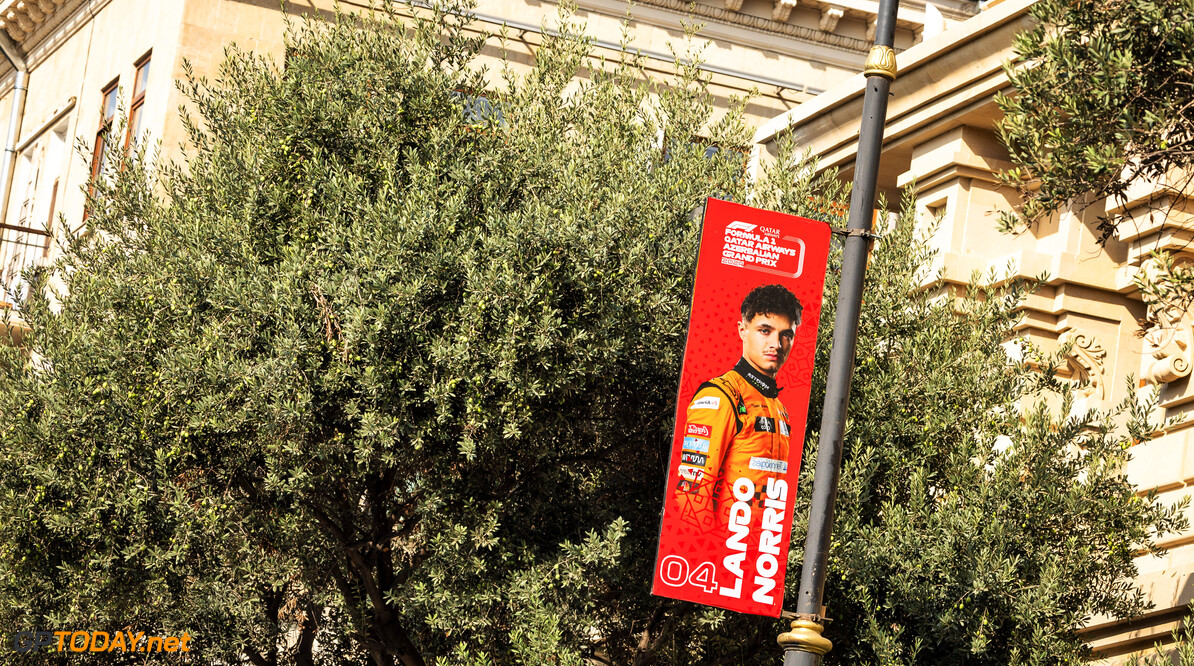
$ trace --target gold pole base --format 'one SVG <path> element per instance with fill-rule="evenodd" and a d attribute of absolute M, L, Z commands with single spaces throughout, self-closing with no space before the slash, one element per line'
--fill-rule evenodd
<path fill-rule="evenodd" d="M 786 650 L 791 649 L 823 655 L 829 652 L 832 648 L 832 642 L 821 635 L 824 628 L 821 624 L 809 620 L 799 619 L 791 622 L 791 631 L 780 634 L 777 639 L 778 643 Z"/>

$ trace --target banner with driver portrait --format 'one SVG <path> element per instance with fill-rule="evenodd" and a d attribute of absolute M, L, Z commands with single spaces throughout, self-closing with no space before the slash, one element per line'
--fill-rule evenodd
<path fill-rule="evenodd" d="M 798 481 L 830 235 L 827 223 L 709 198 L 705 208 L 677 406 L 652 593 L 746 613 L 779 617 L 781 611 L 793 506 Z"/>

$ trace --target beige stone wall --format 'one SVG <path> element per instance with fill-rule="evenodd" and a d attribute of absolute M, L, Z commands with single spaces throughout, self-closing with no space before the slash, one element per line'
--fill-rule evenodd
<path fill-rule="evenodd" d="M 152 57 L 142 127 L 161 147 L 161 160 L 181 160 L 184 135 L 176 109 L 186 101 L 173 83 L 183 75 L 183 61 L 189 61 L 199 75 L 214 75 L 230 44 L 280 60 L 283 50 L 283 14 L 278 3 L 259 0 L 32 0 L 0 0 L 0 28 L 27 57 L 30 70 L 28 93 L 18 145 L 20 152 L 8 208 L 26 225 L 34 218 L 49 218 L 50 202 L 76 228 L 84 219 L 84 188 L 90 173 L 89 156 L 75 153 L 78 140 L 91 147 L 99 124 L 103 88 L 113 81 L 120 81 L 122 106 L 127 109 L 136 61 L 149 52 Z M 621 36 L 626 20 L 633 38 L 628 47 L 643 53 L 648 75 L 664 82 L 672 80 L 676 57 L 700 56 L 720 113 L 736 98 L 753 97 L 746 109 L 748 122 L 759 123 L 798 106 L 857 71 L 864 60 L 866 31 L 878 3 L 870 0 L 851 0 L 845 4 L 805 3 L 785 16 L 768 0 L 748 0 L 734 9 L 731 2 L 704 1 L 699 7 L 659 0 L 634 5 L 628 18 L 626 4 L 620 0 L 580 0 L 575 15 L 597 41 L 594 57 L 615 60 L 623 56 Z M 540 25 L 552 25 L 559 6 L 538 0 L 482 0 L 477 8 L 477 30 L 496 33 L 503 22 L 510 26 L 506 53 L 516 70 L 530 68 L 543 37 Z M 898 37 L 905 46 L 923 38 L 927 9 L 914 1 L 900 15 Z M 7 61 L 0 61 L 0 125 L 8 127 L 14 74 Z M 333 0 L 305 0 L 286 3 L 289 14 L 329 15 Z M 974 10 L 970 0 L 935 0 L 952 23 Z M 494 38 L 483 51 L 483 60 L 496 72 L 502 52 Z M 37 163 L 39 182 L 33 188 L 29 169 L 21 170 L 24 162 Z M 367 1 L 347 0 L 341 6 L 348 11 L 366 9 Z M 704 24 L 697 37 L 685 35 L 686 23 Z"/>
<path fill-rule="evenodd" d="M 165 158 L 177 160 L 183 135 L 175 110 L 185 101 L 174 86 L 186 58 L 200 74 L 213 75 L 229 44 L 281 58 L 283 16 L 276 3 L 259 0 L 169 0 L 147 3 L 134 0 L 64 0 L 34 22 L 27 3 L 1 0 L 0 27 L 21 38 L 16 47 L 27 52 L 30 69 L 29 93 L 23 120 L 22 145 L 31 131 L 60 116 L 72 151 L 61 169 L 64 182 L 55 207 L 76 224 L 82 219 L 84 198 L 81 189 L 88 175 L 88 164 L 73 153 L 76 139 L 94 142 L 103 87 L 118 78 L 126 106 L 136 59 L 152 51 L 152 63 L 145 110 L 145 127 L 162 146 Z M 757 96 L 746 109 L 750 120 L 758 122 L 795 107 L 859 68 L 864 55 L 859 47 L 831 31 L 820 31 L 827 43 L 764 32 L 739 20 L 692 17 L 660 5 L 636 5 L 629 25 L 635 37 L 630 47 L 644 51 L 650 75 L 667 81 L 673 71 L 673 49 L 682 56 L 698 50 L 705 60 L 718 107 L 727 107 L 732 97 Z M 507 52 L 516 66 L 530 67 L 542 38 L 537 26 L 551 22 L 558 8 L 554 3 L 520 0 L 483 0 L 478 9 L 478 30 L 497 31 L 502 20 L 520 27 L 512 30 Z M 583 0 L 576 14 L 599 41 L 595 55 L 617 59 L 626 5 L 615 0 Z M 0 123 L 7 126 L 13 80 L 10 66 L 0 60 Z M 325 14 L 332 10 L 331 0 L 288 3 L 287 12 Z M 684 22 L 702 19 L 706 24 L 701 36 L 689 40 L 684 33 Z M 857 18 L 845 13 L 834 30 L 849 32 Z M 362 10 L 368 3 L 351 1 L 341 3 L 346 10 Z M 495 39 L 484 53 L 492 62 L 499 54 Z M 904 20 L 906 42 L 915 39 L 912 22 Z"/>
<path fill-rule="evenodd" d="M 1194 390 L 1190 378 L 1194 332 L 1191 327 L 1194 316 L 1188 303 L 1141 307 L 1139 320 L 1152 326 L 1130 349 L 1144 390 L 1159 389 L 1160 405 L 1156 419 L 1174 422 L 1155 439 L 1136 447 L 1127 473 L 1142 491 L 1155 490 L 1162 502 L 1173 503 L 1190 496 L 1194 478 Z M 1194 261 L 1190 241 L 1194 236 L 1194 222 L 1189 213 L 1190 203 L 1172 189 L 1188 183 L 1180 173 L 1170 181 L 1139 184 L 1123 204 L 1099 202 L 1098 211 L 1128 212 L 1133 219 L 1119 228 L 1114 239 L 1122 255 L 1117 281 L 1124 292 L 1138 299 L 1131 279 L 1154 274 L 1153 251 L 1172 252 L 1178 265 Z M 1188 605 L 1194 601 L 1194 527 L 1185 533 L 1169 537 L 1160 544 L 1170 550 L 1164 558 L 1139 557 L 1140 585 L 1157 607 L 1153 613 L 1133 623 L 1095 625 L 1092 643 L 1117 664 L 1124 663 L 1133 652 L 1157 641 L 1168 642 L 1171 631 L 1189 611 Z M 1194 506 L 1188 506 L 1184 514 L 1194 526 Z"/>
<path fill-rule="evenodd" d="M 48 34 L 23 49 L 29 69 L 27 97 L 16 147 L 19 151 L 5 223 L 42 227 L 50 218 L 50 205 L 76 228 L 81 220 L 85 198 L 83 187 L 89 175 L 89 160 L 76 152 L 76 139 L 81 137 L 91 147 L 100 123 L 102 90 L 116 80 L 121 85 L 121 108 L 127 111 L 135 69 L 134 63 L 151 53 L 148 85 L 143 110 L 144 126 L 153 132 L 172 111 L 167 94 L 173 76 L 169 65 L 176 52 L 179 5 L 175 3 L 144 3 L 133 0 L 74 0 L 62 3 L 53 14 L 44 14 L 39 29 Z M 13 97 L 13 76 L 0 78 L 0 118 L 7 136 Z M 114 140 L 123 145 L 123 135 Z"/>
<path fill-rule="evenodd" d="M 181 132 L 175 112 L 182 99 L 172 84 L 181 74 L 184 57 L 202 74 L 213 74 L 228 44 L 280 58 L 282 50 L 282 14 L 277 3 L 263 0 L 164 0 L 146 3 L 129 0 L 0 0 L 0 26 L 29 57 L 31 76 L 24 128 L 39 127 L 47 116 L 75 100 L 74 108 L 65 113 L 71 145 L 77 136 L 92 142 L 103 86 L 115 79 L 130 84 L 135 59 L 152 50 L 153 56 L 145 122 L 152 135 L 162 143 L 167 157 L 177 158 Z M 650 0 L 630 7 L 631 47 L 645 53 L 649 74 L 666 81 L 674 70 L 673 57 L 701 53 L 718 107 L 724 109 L 733 97 L 754 96 L 746 109 L 749 121 L 759 123 L 800 105 L 861 69 L 878 0 L 846 0 L 785 4 L 785 0 L 704 0 L 694 5 L 676 0 Z M 558 5 L 540 0 L 480 0 L 477 29 L 496 32 L 503 21 L 512 25 L 509 55 L 517 65 L 530 66 L 541 37 L 537 26 L 552 22 Z M 923 0 L 903 2 L 898 19 L 897 46 L 905 48 L 975 12 L 971 0 L 934 0 L 939 10 L 929 10 Z M 579 0 L 576 16 L 599 42 L 595 56 L 620 58 L 620 37 L 629 7 L 621 0 Z M 78 189 L 88 175 L 77 159 L 70 160 L 68 196 L 56 206 L 74 220 L 81 219 L 83 198 Z M 0 119 L 6 125 L 13 78 L 7 63 L 0 62 Z M 328 14 L 332 0 L 305 0 L 286 3 L 286 12 Z M 686 38 L 685 24 L 702 23 L 698 37 Z M 341 5 L 349 11 L 367 7 L 367 2 L 348 0 Z M 500 54 L 494 40 L 484 54 L 492 60 Z"/>

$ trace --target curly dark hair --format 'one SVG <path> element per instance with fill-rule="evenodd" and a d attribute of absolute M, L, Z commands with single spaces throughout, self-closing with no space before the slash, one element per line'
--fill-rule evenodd
<path fill-rule="evenodd" d="M 787 317 L 796 327 L 800 324 L 803 306 L 793 293 L 783 286 L 778 284 L 773 284 L 756 287 L 743 300 L 741 310 L 743 320 L 748 322 L 758 315 L 777 315 Z"/>

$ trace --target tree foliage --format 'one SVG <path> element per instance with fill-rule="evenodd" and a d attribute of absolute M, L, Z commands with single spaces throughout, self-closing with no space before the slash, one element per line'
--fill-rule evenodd
<path fill-rule="evenodd" d="M 1039 219 L 1076 200 L 1107 200 L 1124 204 L 1131 184 L 1145 180 L 1167 182 L 1172 194 L 1182 194 L 1189 187 L 1194 151 L 1194 3 L 1189 0 L 1039 0 L 1030 10 L 1038 25 L 1016 37 L 1017 60 L 1007 68 L 1016 93 L 999 99 L 1006 115 L 999 128 L 1017 167 L 1008 173 L 1008 182 L 1018 186 L 1025 200 L 1019 215 L 1007 214 L 1003 223 L 1009 227 Z M 1102 215 L 1098 226 L 1104 240 L 1114 232 L 1124 213 Z"/>
<path fill-rule="evenodd" d="M 191 104 L 187 163 L 149 168 L 144 154 L 130 155 L 98 184 L 87 225 L 55 267 L 60 287 L 21 302 L 25 348 L 0 350 L 0 626 L 30 629 L 123 629 L 192 634 L 190 661 L 267 664 L 758 664 L 775 662 L 777 622 L 650 597 L 648 590 L 699 224 L 694 212 L 707 195 L 745 199 L 742 157 L 748 133 L 735 109 L 718 121 L 698 69 L 687 59 L 666 87 L 650 83 L 636 59 L 601 63 L 566 15 L 525 76 L 479 69 L 466 12 L 431 11 L 418 18 L 344 16 L 291 28 L 285 66 L 233 49 L 215 79 L 182 82 Z M 872 259 L 829 587 L 833 663 L 1059 664 L 1082 653 L 1073 628 L 1092 612 L 1138 612 L 1140 594 L 1130 585 L 1133 552 L 1178 523 L 1174 513 L 1136 495 L 1119 473 L 1131 443 L 1149 429 L 1136 418 L 1128 434 L 1114 435 L 1109 417 L 1032 407 L 1043 391 L 1069 395 L 1069 388 L 1006 358 L 1021 287 L 983 288 L 955 302 L 922 287 L 925 251 L 914 235 L 908 200 Z M 755 205 L 828 218 L 844 190 L 831 173 L 811 180 L 789 144 L 749 193 Z M 797 519 L 788 586 L 794 596 L 805 526 Z M 813 441 L 795 515 L 807 512 Z M 837 268 L 830 274 L 825 322 L 831 322 Z M 830 325 L 825 324 L 819 350 L 822 387 Z M 498 113 L 476 114 L 482 90 Z"/>

